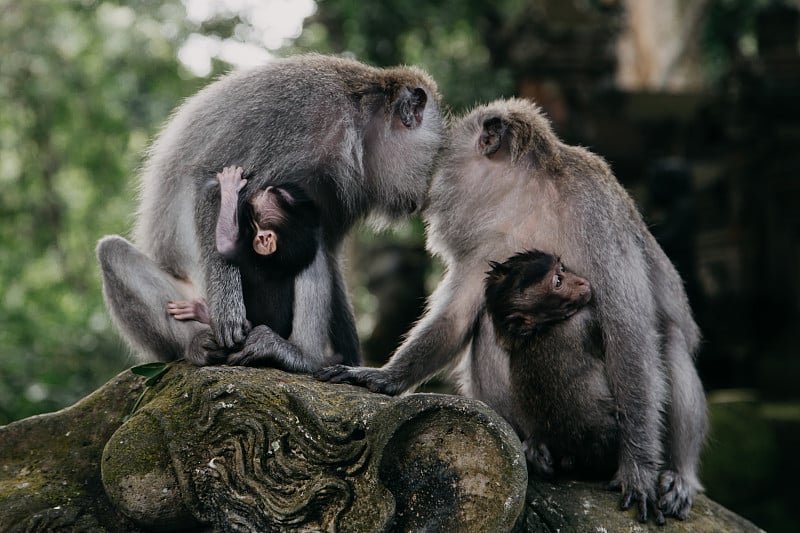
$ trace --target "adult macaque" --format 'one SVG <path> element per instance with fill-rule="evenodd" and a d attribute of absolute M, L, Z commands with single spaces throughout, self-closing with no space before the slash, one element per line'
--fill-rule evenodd
<path fill-rule="evenodd" d="M 553 356 L 569 358 L 575 346 L 594 338 L 589 351 L 597 351 L 604 360 L 604 372 L 618 419 L 619 443 L 612 485 L 621 489 L 623 509 L 635 505 L 640 520 L 645 521 L 651 511 L 659 523 L 667 515 L 684 518 L 700 485 L 696 473 L 707 424 L 705 395 L 692 361 L 700 338 L 679 275 L 647 229 L 632 200 L 601 158 L 582 148 L 565 145 L 554 135 L 549 122 L 532 102 L 510 98 L 479 107 L 452 124 L 451 137 L 431 187 L 425 215 L 428 227 L 428 248 L 446 263 L 446 275 L 429 299 L 427 311 L 386 365 L 379 369 L 338 366 L 320 371 L 319 378 L 363 385 L 375 391 L 396 394 L 409 389 L 446 367 L 456 367 L 462 393 L 485 401 L 519 428 L 525 417 L 516 412 L 512 399 L 515 392 L 506 351 L 499 344 L 484 305 L 484 272 L 488 260 L 501 261 L 524 249 L 561 250 L 563 261 L 592 282 L 594 321 L 567 320 L 568 328 L 551 328 L 530 350 L 532 358 L 547 347 Z"/>
<path fill-rule="evenodd" d="M 239 192 L 246 184 L 241 167 L 227 167 L 216 176 L 220 186 L 220 209 L 215 232 L 217 250 L 226 260 L 239 267 L 247 319 L 253 328 L 267 327 L 296 346 L 298 350 L 281 352 L 284 358 L 264 361 L 292 371 L 312 371 L 342 359 L 331 352 L 328 343 L 330 317 L 323 317 L 311 323 L 294 322 L 294 315 L 307 316 L 314 310 L 306 309 L 308 305 L 318 306 L 322 310 L 330 309 L 330 289 L 326 256 L 321 246 L 321 231 L 318 212 L 310 198 L 299 188 L 288 184 L 282 187 L 268 186 L 240 203 Z M 208 308 L 204 298 L 187 301 L 168 302 L 167 311 L 178 320 L 195 320 L 206 324 L 210 323 Z M 206 364 L 213 350 L 203 350 L 203 345 L 208 342 L 208 331 L 203 331 L 187 350 L 186 358 L 198 364 Z M 260 363 L 258 355 L 242 351 L 228 357 L 224 352 L 219 354 L 220 360 L 235 364 L 254 365 Z M 315 292 L 312 300 L 295 298 L 295 287 L 306 284 Z M 210 354 L 198 361 L 194 359 L 198 353 Z"/>
<path fill-rule="evenodd" d="M 206 297 L 215 348 L 195 355 L 196 363 L 214 362 L 219 351 L 230 353 L 229 363 L 289 359 L 296 347 L 266 326 L 250 330 L 238 267 L 217 253 L 215 237 L 220 198 L 212 184 L 215 171 L 235 160 L 249 178 L 241 193 L 248 198 L 270 185 L 282 187 L 292 183 L 305 190 L 319 210 L 327 272 L 319 273 L 330 288 L 330 304 L 313 305 L 318 280 L 295 286 L 295 300 L 308 299 L 310 316 L 294 315 L 293 325 L 308 324 L 314 331 L 329 320 L 330 344 L 346 363 L 358 364 L 359 350 L 352 311 L 344 287 L 339 260 L 342 239 L 354 222 L 371 213 L 392 218 L 407 215 L 423 204 L 433 165 L 442 141 L 442 124 L 436 83 L 419 68 L 377 69 L 351 60 L 315 55 L 273 61 L 260 68 L 232 73 L 213 83 L 185 103 L 171 118 L 152 147 L 142 178 L 140 204 L 134 234 L 135 246 L 119 236 L 105 237 L 98 246 L 105 300 L 115 324 L 132 346 L 146 358 L 168 360 L 183 357 L 190 342 L 205 326 L 195 321 L 175 321 L 166 311 L 166 302 Z M 239 353 L 252 354 L 240 360 Z"/>

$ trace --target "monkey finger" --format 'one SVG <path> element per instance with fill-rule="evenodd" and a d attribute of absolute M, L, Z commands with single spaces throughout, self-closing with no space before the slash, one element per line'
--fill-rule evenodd
<path fill-rule="evenodd" d="M 639 522 L 643 523 L 647 522 L 648 516 L 648 508 L 646 499 L 639 499 L 637 506 L 637 518 Z"/>
<path fill-rule="evenodd" d="M 664 513 L 656 506 L 655 505 L 653 509 L 655 521 L 657 525 L 664 525 L 666 522 Z"/>
<path fill-rule="evenodd" d="M 632 505 L 634 500 L 634 496 L 632 492 L 628 492 L 623 494 L 622 500 L 620 502 L 620 510 L 628 510 Z"/>
<path fill-rule="evenodd" d="M 314 378 L 321 381 L 328 381 L 334 383 L 341 383 L 343 379 L 347 379 L 345 374 L 352 368 L 344 365 L 333 365 L 335 366 L 326 367 L 316 371 L 313 375 Z"/>

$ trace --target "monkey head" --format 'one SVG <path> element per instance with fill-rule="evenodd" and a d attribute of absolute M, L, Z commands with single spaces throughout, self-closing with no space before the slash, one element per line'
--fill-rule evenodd
<path fill-rule="evenodd" d="M 497 232 L 510 235 L 515 227 L 525 236 L 532 232 L 521 226 L 520 213 L 529 198 L 555 200 L 555 186 L 546 180 L 531 179 L 537 175 L 558 175 L 561 145 L 546 117 L 534 103 L 522 98 L 497 101 L 477 107 L 462 117 L 453 120 L 450 126 L 448 140 L 441 153 L 438 168 L 432 180 L 424 215 L 430 231 L 428 245 L 433 253 L 446 259 L 452 255 L 460 256 L 464 251 L 464 245 L 472 247 L 485 240 L 485 234 Z"/>
<path fill-rule="evenodd" d="M 399 67 L 384 70 L 364 87 L 357 88 L 355 92 L 361 108 L 368 113 L 363 146 L 366 193 L 376 201 L 379 214 L 389 219 L 405 216 L 421 208 L 425 201 L 435 161 L 442 144 L 444 127 L 440 109 L 441 101 L 435 81 L 422 70 L 412 67 Z"/>
<path fill-rule="evenodd" d="M 503 263 L 490 262 L 491 269 L 487 274 L 485 285 L 486 305 L 500 337 L 518 337 L 526 339 L 552 324 L 569 318 L 589 302 L 592 294 L 589 282 L 565 268 L 559 257 L 537 250 L 530 250 L 513 256 Z"/>
<path fill-rule="evenodd" d="M 311 262 L 319 244 L 319 216 L 313 201 L 299 187 L 288 184 L 277 186 L 268 186 L 262 190 L 255 192 L 247 201 L 244 213 L 250 222 L 249 229 L 253 253 L 264 258 L 270 257 L 272 263 L 289 270 L 295 270 Z"/>

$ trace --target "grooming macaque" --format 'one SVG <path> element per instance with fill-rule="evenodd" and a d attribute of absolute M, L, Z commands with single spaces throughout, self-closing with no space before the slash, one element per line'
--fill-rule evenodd
<path fill-rule="evenodd" d="M 503 263 L 492 262 L 486 281 L 486 307 L 500 345 L 508 352 L 512 394 L 516 411 L 526 416 L 515 416 L 516 429 L 522 438 L 527 459 L 536 472 L 550 477 L 560 470 L 582 475 L 613 475 L 618 449 L 618 427 L 614 402 L 610 392 L 601 352 L 593 347 L 592 339 L 571 335 L 573 329 L 586 327 L 594 320 L 588 305 L 591 295 L 589 282 L 566 269 L 558 257 L 536 250 L 516 254 Z"/>
<path fill-rule="evenodd" d="M 257 191 L 240 206 L 239 192 L 246 184 L 241 167 L 227 167 L 216 176 L 220 186 L 220 209 L 215 232 L 217 250 L 226 260 L 239 267 L 247 319 L 251 326 L 266 326 L 283 338 L 292 341 L 294 305 L 302 306 L 305 302 L 296 302 L 294 289 L 296 277 L 316 261 L 317 275 L 327 272 L 326 258 L 320 247 L 321 238 L 318 213 L 312 201 L 296 186 L 267 186 L 263 191 Z M 167 311 L 178 320 L 195 320 L 208 325 L 210 321 L 207 304 L 203 298 L 187 301 L 168 302 Z M 317 363 L 329 363 L 336 360 L 336 354 L 328 354 L 327 339 L 327 324 L 319 324 L 319 329 L 314 334 L 317 354 L 326 354 L 325 358 Z M 228 363 L 254 365 L 259 363 L 257 355 L 241 352 L 228 358 Z M 294 366 L 286 369 L 307 371 L 319 368 L 316 361 L 298 356 L 293 359 Z M 318 305 L 327 305 L 322 294 L 317 294 L 314 303 Z M 196 350 L 187 351 L 186 357 L 190 360 L 196 356 Z M 205 343 L 205 337 L 197 340 Z"/>
<path fill-rule="evenodd" d="M 610 396 L 617 421 L 618 443 L 612 485 L 622 490 L 622 508 L 635 507 L 642 522 L 652 513 L 660 524 L 666 515 L 684 518 L 699 487 L 697 468 L 707 426 L 705 395 L 692 361 L 700 338 L 679 276 L 644 224 L 636 206 L 602 159 L 582 148 L 562 144 L 537 106 L 527 100 L 509 99 L 478 107 L 452 125 L 449 139 L 430 190 L 425 214 L 428 230 L 427 246 L 446 263 L 446 275 L 429 299 L 426 312 L 387 364 L 380 368 L 333 367 L 319 372 L 320 379 L 358 384 L 382 393 L 399 394 L 446 368 L 455 368 L 462 394 L 485 401 L 518 428 L 536 428 L 535 414 L 518 411 L 512 398 L 538 394 L 511 377 L 508 352 L 497 341 L 493 324 L 485 310 L 484 277 L 487 261 L 503 261 L 521 249 L 561 250 L 563 262 L 592 282 L 591 320 L 580 319 L 583 312 L 540 333 L 527 349 L 527 357 L 573 358 L 576 350 L 598 354 Z M 588 409 L 583 418 L 602 426 L 605 415 Z M 598 391 L 588 389 L 576 403 L 585 405 Z M 538 442 L 538 435 L 525 435 L 526 441 Z"/>
<path fill-rule="evenodd" d="M 105 300 L 116 326 L 143 357 L 169 361 L 192 351 L 191 359 L 199 364 L 216 363 L 219 352 L 229 354 L 227 363 L 272 362 L 281 368 L 317 367 L 324 358 L 314 332 L 327 331 L 326 343 L 349 364 L 358 364 L 360 357 L 353 315 L 344 287 L 339 260 L 342 239 L 356 221 L 370 214 L 394 218 L 407 215 L 422 205 L 443 136 L 437 88 L 432 78 L 416 68 L 376 69 L 352 60 L 314 55 L 272 61 L 263 67 L 231 73 L 205 88 L 178 109 L 154 143 L 142 176 L 140 204 L 134 234 L 135 246 L 120 236 L 105 237 L 98 246 Z M 296 277 L 294 289 L 294 310 L 291 343 L 265 325 L 252 327 L 247 314 L 258 313 L 258 302 L 246 307 L 239 267 L 217 253 L 216 231 L 220 202 L 212 174 L 235 160 L 248 178 L 240 194 L 247 198 L 271 185 L 277 187 L 298 186 L 307 193 L 319 211 L 325 269 L 306 268 Z M 176 321 L 166 311 L 166 302 L 203 298 L 207 299 L 211 333 L 200 348 L 194 340 L 206 326 L 194 320 Z"/>

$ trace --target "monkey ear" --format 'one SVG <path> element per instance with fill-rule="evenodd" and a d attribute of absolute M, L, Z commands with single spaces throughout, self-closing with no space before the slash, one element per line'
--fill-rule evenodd
<path fill-rule="evenodd" d="M 424 111 L 427 101 L 427 96 L 424 90 L 420 88 L 410 89 L 404 88 L 400 93 L 397 104 L 398 114 L 402 123 L 406 128 L 413 129 L 417 128 L 422 124 Z"/>
<path fill-rule="evenodd" d="M 490 270 L 486 274 L 485 282 L 492 292 L 505 290 L 509 282 L 508 274 L 509 276 L 510 271 L 509 267 L 504 264 L 493 261 L 489 261 Z"/>
<path fill-rule="evenodd" d="M 508 123 L 498 117 L 493 117 L 483 121 L 483 127 L 479 141 L 479 150 L 483 155 L 488 157 L 496 153 L 501 147 L 505 136 L 508 130 Z"/>
<path fill-rule="evenodd" d="M 491 270 L 485 274 L 498 278 L 499 278 L 508 273 L 509 270 L 507 266 L 501 263 L 494 261 L 490 260 L 489 265 Z"/>

